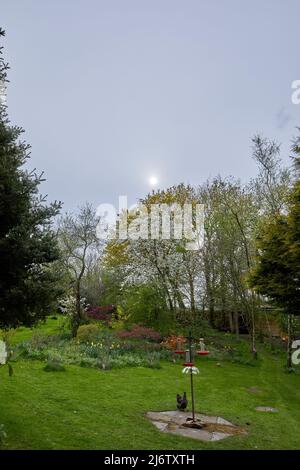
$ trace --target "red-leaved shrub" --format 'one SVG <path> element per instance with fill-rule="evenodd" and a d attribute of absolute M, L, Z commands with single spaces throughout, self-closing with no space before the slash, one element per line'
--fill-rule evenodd
<path fill-rule="evenodd" d="M 102 321 L 107 327 L 110 323 L 112 318 L 112 314 L 115 310 L 115 306 L 113 305 L 109 305 L 107 306 L 102 306 L 90 307 L 87 311 L 87 316 L 96 320 Z"/>
<path fill-rule="evenodd" d="M 155 342 L 159 342 L 161 340 L 161 336 L 158 332 L 151 328 L 146 327 L 139 325 L 133 325 L 133 327 L 129 330 L 123 330 L 118 332 L 118 334 L 119 338 L 124 339 L 129 339 L 146 340 Z"/>

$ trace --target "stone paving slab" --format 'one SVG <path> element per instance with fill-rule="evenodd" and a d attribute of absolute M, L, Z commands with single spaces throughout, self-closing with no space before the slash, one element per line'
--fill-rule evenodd
<path fill-rule="evenodd" d="M 186 437 L 197 439 L 203 441 L 216 441 L 238 434 L 247 434 L 245 430 L 220 417 L 214 416 L 209 416 L 197 413 L 194 418 L 202 422 L 204 428 L 198 429 L 186 427 L 185 426 L 187 419 L 191 417 L 190 413 L 179 411 L 164 411 L 160 412 L 150 412 L 146 413 L 146 417 L 151 420 L 155 427 L 161 431 Z"/>
<path fill-rule="evenodd" d="M 270 407 L 264 406 L 259 406 L 255 408 L 255 410 L 263 412 L 276 413 L 278 412 L 278 409 Z"/>

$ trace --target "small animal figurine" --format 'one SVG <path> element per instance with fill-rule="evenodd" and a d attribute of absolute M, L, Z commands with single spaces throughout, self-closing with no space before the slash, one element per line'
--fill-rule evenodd
<path fill-rule="evenodd" d="M 177 397 L 177 408 L 180 410 L 185 410 L 187 406 L 188 402 L 186 394 L 186 392 L 184 392 L 183 397 L 181 395 L 177 394 L 176 399 Z"/>

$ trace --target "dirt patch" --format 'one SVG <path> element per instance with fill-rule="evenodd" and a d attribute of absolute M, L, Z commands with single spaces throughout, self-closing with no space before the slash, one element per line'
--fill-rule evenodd
<path fill-rule="evenodd" d="M 226 434 L 234 435 L 247 434 L 247 431 L 243 428 L 238 426 L 232 425 L 233 426 L 218 424 L 207 423 L 203 425 L 203 429 L 208 431 L 211 432 L 218 432 Z"/>
<path fill-rule="evenodd" d="M 254 386 L 252 387 L 247 388 L 247 391 L 251 393 L 260 393 L 264 392 L 260 389 Z"/>

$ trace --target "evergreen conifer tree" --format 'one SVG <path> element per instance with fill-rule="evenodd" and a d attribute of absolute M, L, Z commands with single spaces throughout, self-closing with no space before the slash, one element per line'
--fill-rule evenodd
<path fill-rule="evenodd" d="M 5 100 L 0 98 L 0 324 L 0 328 L 14 327 L 21 325 L 32 325 L 47 314 L 56 295 L 57 284 L 54 272 L 50 267 L 51 263 L 59 257 L 55 234 L 51 229 L 53 217 L 59 212 L 60 203 L 47 204 L 45 200 L 39 193 L 39 185 L 43 179 L 34 172 L 29 172 L 24 166 L 28 159 L 30 146 L 20 140 L 23 131 L 20 127 L 12 126 L 9 122 Z M 8 66 L 4 61 L 1 47 L 0 54 L 0 82 L 2 95 L 6 84 Z M 4 31 L 0 28 L 0 39 L 4 38 Z"/>

